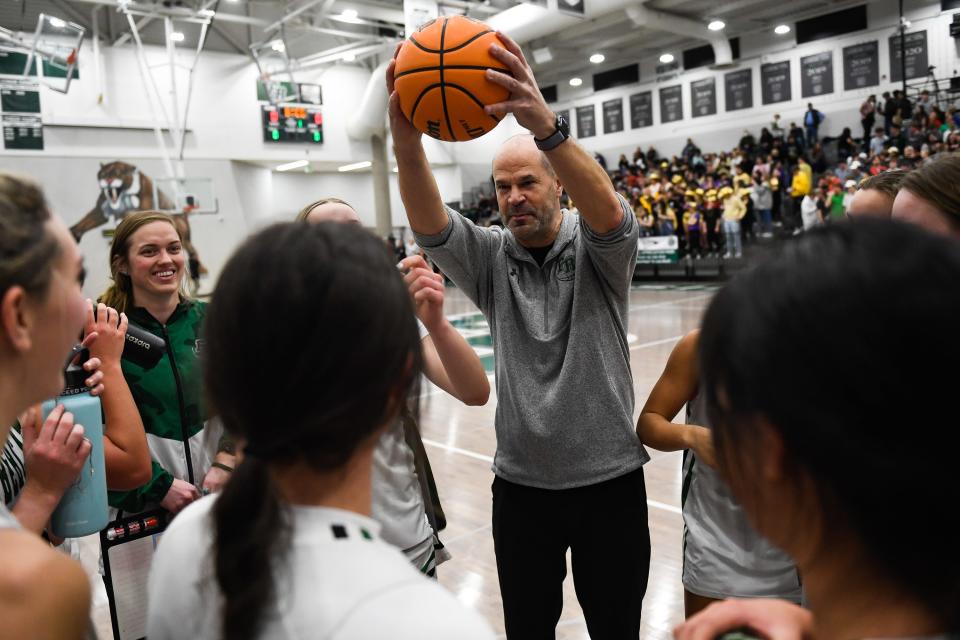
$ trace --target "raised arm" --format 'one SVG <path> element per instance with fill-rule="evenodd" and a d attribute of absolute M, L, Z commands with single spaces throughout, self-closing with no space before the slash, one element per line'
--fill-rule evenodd
<path fill-rule="evenodd" d="M 91 356 L 100 358 L 103 375 L 104 389 L 100 395 L 104 417 L 104 452 L 108 487 L 113 490 L 129 490 L 141 486 L 151 479 L 151 461 L 142 420 L 121 368 L 120 359 L 123 351 L 128 323 L 126 316 L 103 304 L 98 304 L 95 318 L 92 306 L 88 308 L 86 334 L 96 332 L 97 337 L 90 346 Z"/>
<path fill-rule="evenodd" d="M 398 183 L 401 197 L 412 231 L 424 235 L 436 235 L 445 229 L 448 223 L 448 216 L 441 196 L 422 145 L 422 133 L 415 129 L 401 110 L 399 96 L 395 91 L 394 80 L 395 59 L 389 65 L 386 72 L 386 80 L 389 97 L 388 111 L 395 155 L 398 165 Z"/>
<path fill-rule="evenodd" d="M 425 374 L 429 380 L 465 404 L 478 406 L 486 403 L 489 397 L 490 386 L 482 363 L 476 353 L 463 337 L 450 323 L 443 314 L 444 288 L 442 276 L 432 272 L 421 256 L 412 256 L 402 261 L 399 266 L 405 272 L 405 278 L 419 318 L 430 334 L 422 340 Z"/>
<path fill-rule="evenodd" d="M 577 206 L 584 222 L 598 235 L 613 231 L 621 224 L 624 211 L 605 169 L 572 138 L 545 152 L 561 183 Z M 530 67 L 517 43 L 503 33 L 497 33 L 507 48 L 491 44 L 490 53 L 506 65 L 512 75 L 488 69 L 486 75 L 488 79 L 511 91 L 508 101 L 486 106 L 486 112 L 492 115 L 501 115 L 507 112 L 513 113 L 520 125 L 531 131 L 536 139 L 544 140 L 556 131 L 556 116 L 543 98 Z"/>
<path fill-rule="evenodd" d="M 650 394 L 637 421 L 637 433 L 642 443 L 661 451 L 673 451 L 692 448 L 698 457 L 711 466 L 715 464 L 710 430 L 702 426 L 671 423 L 673 419 L 683 406 L 695 396 L 698 384 L 696 355 L 699 331 L 688 333 L 674 348 L 663 372 Z"/>

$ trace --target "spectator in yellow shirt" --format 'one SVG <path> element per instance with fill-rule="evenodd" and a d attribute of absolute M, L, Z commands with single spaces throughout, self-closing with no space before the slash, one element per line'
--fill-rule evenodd
<path fill-rule="evenodd" d="M 802 222 L 800 218 L 801 204 L 804 197 L 810 193 L 811 187 L 811 179 L 801 165 L 793 167 L 792 180 L 790 190 L 790 194 L 792 202 L 792 216 L 793 234 L 796 235 L 802 231 Z"/>
<path fill-rule="evenodd" d="M 746 214 L 746 207 L 741 196 L 729 187 L 722 187 L 717 194 L 723 203 L 723 225 L 726 242 L 726 251 L 723 258 L 733 257 L 738 258 L 742 257 L 741 226 L 741 221 Z"/>

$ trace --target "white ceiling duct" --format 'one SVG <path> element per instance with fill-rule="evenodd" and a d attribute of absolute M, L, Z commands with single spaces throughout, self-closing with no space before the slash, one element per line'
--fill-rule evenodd
<path fill-rule="evenodd" d="M 383 134 L 385 125 L 385 115 L 387 111 L 388 96 L 385 84 L 385 71 L 392 58 L 388 58 L 373 71 L 369 80 L 360 103 L 353 116 L 347 124 L 347 132 L 349 137 L 356 140 L 369 140 L 373 134 Z"/>
<path fill-rule="evenodd" d="M 645 28 L 657 30 L 707 41 L 713 46 L 715 61 L 711 68 L 725 68 L 733 65 L 732 51 L 729 42 L 722 32 L 710 31 L 705 24 L 679 15 L 651 9 L 642 5 L 634 5 L 626 8 L 627 15 L 634 24 Z"/>
<path fill-rule="evenodd" d="M 492 28 L 503 32 L 520 43 L 554 34 L 564 29 L 582 24 L 585 19 L 593 19 L 637 4 L 637 0 L 586 0 L 585 5 L 585 13 L 582 17 L 574 16 L 532 4 L 519 4 L 483 20 Z"/>

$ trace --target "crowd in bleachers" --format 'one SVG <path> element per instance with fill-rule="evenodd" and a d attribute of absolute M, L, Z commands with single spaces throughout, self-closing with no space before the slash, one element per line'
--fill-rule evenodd
<path fill-rule="evenodd" d="M 860 181 L 888 170 L 911 170 L 943 153 L 960 150 L 960 113 L 952 103 L 945 109 L 923 91 L 913 103 L 898 91 L 885 95 L 880 106 L 873 95 L 866 100 L 860 110 L 864 132 L 872 132 L 872 137 L 855 137 L 847 126 L 838 137 L 819 138 L 819 126 L 825 116 L 810 105 L 801 125 L 794 121 L 784 128 L 778 114 L 757 136 L 745 130 L 736 147 L 729 151 L 705 152 L 690 138 L 679 155 L 663 156 L 653 147 L 637 148 L 630 159 L 623 153 L 614 167 L 599 153 L 596 159 L 607 169 L 618 192 L 631 204 L 645 236 L 677 236 L 681 254 L 696 258 L 708 255 L 740 256 L 742 244 L 773 235 L 775 231 L 792 234 L 844 217 Z M 874 127 L 879 115 L 883 125 Z"/>

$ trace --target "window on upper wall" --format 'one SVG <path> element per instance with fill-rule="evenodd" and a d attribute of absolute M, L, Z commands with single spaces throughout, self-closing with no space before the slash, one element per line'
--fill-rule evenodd
<path fill-rule="evenodd" d="M 683 60 L 683 68 L 687 70 L 710 65 L 715 62 L 715 56 L 713 46 L 708 44 L 684 50 L 682 54 Z M 732 59 L 739 59 L 740 55 L 739 44 L 739 37 L 735 37 L 728 40 L 731 47 Z"/>
<path fill-rule="evenodd" d="M 593 75 L 593 85 L 594 91 L 599 91 L 619 86 L 634 84 L 639 82 L 639 64 L 633 64 L 594 74 Z"/>
<path fill-rule="evenodd" d="M 796 22 L 796 40 L 798 44 L 829 38 L 867 29 L 867 12 L 866 5 L 860 5 L 847 9 Z"/>

